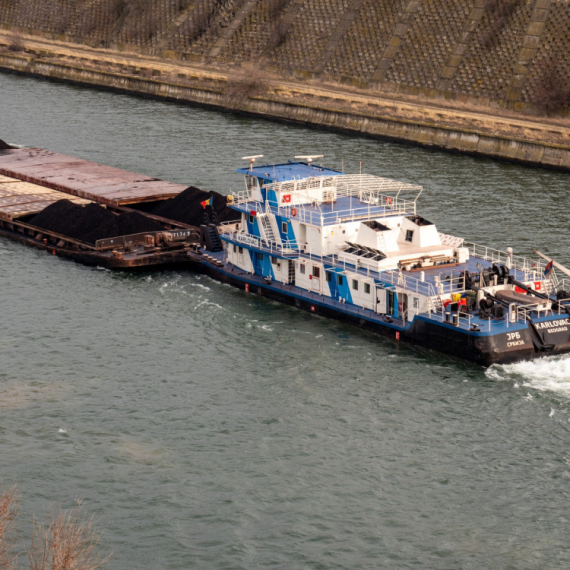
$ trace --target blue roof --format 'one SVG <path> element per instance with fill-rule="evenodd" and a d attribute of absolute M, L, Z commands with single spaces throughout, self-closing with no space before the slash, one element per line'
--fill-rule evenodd
<path fill-rule="evenodd" d="M 322 167 L 315 164 L 309 164 L 305 162 L 289 162 L 287 163 L 270 165 L 256 166 L 252 169 L 246 168 L 240 168 L 235 172 L 246 175 L 249 175 L 272 182 L 279 182 L 288 180 L 301 179 L 318 176 L 330 176 L 343 174 L 342 172 Z"/>

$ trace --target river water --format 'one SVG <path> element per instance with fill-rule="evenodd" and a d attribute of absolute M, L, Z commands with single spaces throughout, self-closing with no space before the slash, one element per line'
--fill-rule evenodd
<path fill-rule="evenodd" d="M 570 357 L 482 369 L 441 354 L 409 346 L 240 292 L 189 271 L 118 273 L 88 268 L 0 239 L 0 291 L 3 317 L 0 332 L 0 476 L 5 487 L 17 483 L 22 498 L 20 529 L 29 535 L 32 517 L 59 505 L 67 509 L 80 497 L 103 533 L 101 551 L 113 553 L 110 569 L 216 569 L 537 568 L 567 568 L 570 564 Z M 526 255 L 535 247 L 570 263 L 567 233 L 570 182 L 567 174 L 448 154 L 413 147 L 8 75 L 0 75 L 0 138 L 15 144 L 41 147 L 169 180 L 227 193 L 243 184 L 233 170 L 243 165 L 240 156 L 263 153 L 268 161 L 287 159 L 297 154 L 324 154 L 327 166 L 372 173 L 424 185 L 419 211 L 445 232 Z"/>

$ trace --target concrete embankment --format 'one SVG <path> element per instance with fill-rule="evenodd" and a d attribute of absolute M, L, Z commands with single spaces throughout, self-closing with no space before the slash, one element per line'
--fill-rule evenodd
<path fill-rule="evenodd" d="M 291 80 L 254 71 L 250 68 L 234 71 L 167 59 L 95 48 L 25 36 L 20 51 L 10 50 L 10 34 L 0 33 L 0 69 L 168 100 L 204 105 L 281 120 L 291 121 L 348 132 L 392 139 L 447 150 L 516 161 L 532 165 L 570 170 L 570 128 L 551 121 L 518 117 L 513 113 L 492 114 L 488 109 L 466 108 L 444 101 L 401 100 L 335 85 Z"/>

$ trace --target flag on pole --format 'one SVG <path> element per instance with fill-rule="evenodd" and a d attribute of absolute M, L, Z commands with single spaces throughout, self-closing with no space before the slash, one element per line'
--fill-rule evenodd
<path fill-rule="evenodd" d="M 545 277 L 549 275 L 552 271 L 553 267 L 553 262 L 552 260 L 546 264 L 544 271 L 544 275 Z"/>
<path fill-rule="evenodd" d="M 203 209 L 206 209 L 207 206 L 212 206 L 212 197 L 208 198 L 210 199 L 201 202 Z"/>

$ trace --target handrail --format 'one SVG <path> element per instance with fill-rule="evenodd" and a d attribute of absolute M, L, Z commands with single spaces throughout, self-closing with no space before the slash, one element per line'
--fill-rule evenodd
<path fill-rule="evenodd" d="M 271 253 L 275 253 L 283 255 L 291 255 L 299 252 L 297 241 L 291 240 L 286 240 L 281 243 L 278 243 L 274 241 L 264 240 L 256 236 L 240 231 L 231 230 L 220 235 L 225 239 L 233 240 L 244 245 L 249 245 L 257 248 L 261 250 L 267 250 Z"/>
<path fill-rule="evenodd" d="M 544 269 L 545 263 L 539 260 L 534 261 L 529 258 L 515 255 L 499 250 L 485 246 L 478 245 L 472 242 L 465 242 L 463 245 L 468 248 L 471 255 L 493 263 L 510 265 L 513 269 L 518 270 L 528 275 L 542 276 Z M 534 280 L 542 280 L 541 276 L 540 279 L 531 279 Z"/>

